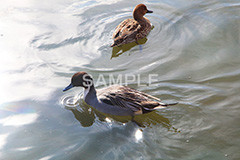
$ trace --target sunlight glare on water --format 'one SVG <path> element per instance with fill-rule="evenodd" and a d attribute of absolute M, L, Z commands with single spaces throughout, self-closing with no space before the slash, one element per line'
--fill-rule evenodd
<path fill-rule="evenodd" d="M 135 137 L 137 142 L 141 141 L 143 138 L 143 132 L 139 129 L 137 129 L 135 133 Z"/>
<path fill-rule="evenodd" d="M 24 114 L 9 116 L 5 118 L 1 119 L 0 120 L 0 124 L 2 124 L 2 126 L 12 126 L 16 127 L 28 124 L 30 124 L 36 121 L 36 120 L 38 116 L 36 113 L 32 113 L 30 114 Z"/>
<path fill-rule="evenodd" d="M 196 1 L 182 0 L 146 1 L 142 2 L 154 13 L 145 15 L 151 22 L 153 26 L 151 31 L 147 37 L 137 42 L 140 46 L 134 42 L 121 47 L 111 48 L 112 34 L 116 26 L 125 19 L 132 18 L 132 9 L 140 2 L 121 0 L 116 1 L 110 0 L 85 1 L 69 0 L 37 1 L 26 0 L 20 1 L 0 1 L 0 82 L 1 86 L 0 97 L 0 159 L 117 159 L 239 159 L 240 137 L 239 121 L 240 59 L 240 3 L 235 0 L 222 1 L 216 0 L 202 0 Z M 97 90 L 105 86 L 97 81 L 101 76 L 108 86 L 111 82 L 111 76 L 117 79 L 118 75 L 131 75 L 132 80 L 128 86 L 159 98 L 165 102 L 179 102 L 178 105 L 134 117 L 141 127 L 132 122 L 130 117 L 120 117 L 103 114 L 85 103 L 82 99 L 82 88 L 76 87 L 66 92 L 61 91 L 71 82 L 72 75 L 79 71 L 84 71 L 92 75 Z M 149 75 L 155 75 L 153 83 L 149 83 Z M 140 86 L 137 79 L 140 75 Z"/>

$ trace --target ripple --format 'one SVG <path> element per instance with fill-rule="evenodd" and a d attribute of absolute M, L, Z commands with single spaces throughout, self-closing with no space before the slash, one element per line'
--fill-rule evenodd
<path fill-rule="evenodd" d="M 81 93 L 75 96 L 71 95 L 65 95 L 61 98 L 61 102 L 60 102 L 62 105 L 63 106 L 67 109 L 74 109 L 78 106 L 79 106 L 80 101 L 83 96 L 83 93 Z"/>
<path fill-rule="evenodd" d="M 171 17 L 161 16 L 157 14 L 146 15 L 150 20 L 154 27 L 148 37 L 149 40 L 143 45 L 141 54 L 138 47 L 134 47 L 125 54 L 121 55 L 118 60 L 110 61 L 111 55 L 111 48 L 110 46 L 113 40 L 111 38 L 113 32 L 116 26 L 123 20 L 132 17 L 132 8 L 127 8 L 115 10 L 110 10 L 107 12 L 102 12 L 102 6 L 99 4 L 97 12 L 92 13 L 92 7 L 86 7 L 82 13 L 70 15 L 66 15 L 72 21 L 72 19 L 79 19 L 80 22 L 71 24 L 71 28 L 75 28 L 70 35 L 68 31 L 63 30 L 61 33 L 59 27 L 52 29 L 48 32 L 35 36 L 31 42 L 31 46 L 39 50 L 44 51 L 42 54 L 52 50 L 52 55 L 47 54 L 48 60 L 42 56 L 39 57 L 45 61 L 52 59 L 59 62 L 57 63 L 66 68 L 71 68 L 71 70 L 83 70 L 98 71 L 102 72 L 107 71 L 125 71 L 129 68 L 135 69 L 141 66 L 144 70 L 151 70 L 157 66 L 175 59 L 175 56 L 169 55 L 169 51 L 176 37 L 178 32 L 174 24 L 175 24 L 183 18 L 181 16 L 177 17 L 174 22 L 173 16 Z M 83 6 L 82 2 L 81 4 L 74 4 L 75 9 L 74 14 L 77 10 L 77 5 Z M 74 52 L 70 53 L 66 53 L 69 49 Z M 135 58 L 130 61 L 129 56 Z M 85 60 L 88 65 L 83 65 Z M 155 65 L 148 67 L 151 63 Z M 156 60 L 160 61 L 156 64 Z M 109 60 L 109 64 L 105 62 Z M 76 64 L 80 67 L 75 67 Z M 77 63 L 80 60 L 80 63 Z"/>
<path fill-rule="evenodd" d="M 191 1 L 184 0 L 170 1 L 148 1 L 146 5 L 155 13 L 146 15 L 154 27 L 147 37 L 147 41 L 142 46 L 142 52 L 137 44 L 117 57 L 111 59 L 112 48 L 110 46 L 114 29 L 122 20 L 132 17 L 132 11 L 137 1 L 87 1 L 64 1 L 50 1 L 46 3 L 19 3 L 5 2 L 7 7 L 2 7 L 4 12 L 2 19 L 3 29 L 0 34 L 2 42 L 3 75 L 3 94 L 8 99 L 17 103 L 0 107 L 4 115 L 0 122 L 1 127 L 0 142 L 0 152 L 2 159 L 28 159 L 32 157 L 36 159 L 78 159 L 80 155 L 87 159 L 123 159 L 127 157 L 131 159 L 192 159 L 207 159 L 211 157 L 222 160 L 226 156 L 236 160 L 239 156 L 238 152 L 239 126 L 239 73 L 239 2 L 211 0 Z M 118 120 L 101 114 L 81 101 L 81 94 L 75 96 L 74 90 L 67 92 L 74 95 L 63 95 L 61 88 L 69 81 L 72 74 L 82 70 L 87 71 L 96 81 L 99 74 L 103 74 L 105 78 L 111 74 L 117 77 L 120 74 L 141 74 L 141 84 L 148 84 L 148 74 L 155 74 L 159 75 L 152 85 L 138 85 L 134 81 L 130 86 L 160 98 L 165 102 L 170 100 L 180 102 L 177 106 L 134 117 L 146 126 L 141 133 L 132 123 L 125 123 L 129 120 Z M 67 110 L 63 110 L 58 106 L 64 106 Z M 57 99 L 60 105 L 56 104 Z"/>

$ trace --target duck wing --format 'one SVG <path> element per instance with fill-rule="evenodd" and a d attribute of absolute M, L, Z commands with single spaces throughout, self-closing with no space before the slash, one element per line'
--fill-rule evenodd
<path fill-rule="evenodd" d="M 116 28 L 113 34 L 112 38 L 113 38 L 115 43 L 121 44 L 124 40 L 128 39 L 128 43 L 135 41 L 135 39 L 138 29 L 142 26 L 140 26 L 139 22 L 135 21 L 137 20 L 131 19 L 127 19 L 123 21 L 116 27 Z"/>
<path fill-rule="evenodd" d="M 157 98 L 147 94 L 128 87 L 126 86 L 118 86 L 117 88 L 115 87 L 110 88 L 106 89 L 109 91 L 103 91 L 106 92 L 99 97 L 101 97 L 100 99 L 103 103 L 129 109 L 133 111 L 133 112 L 137 112 L 141 111 L 142 113 L 146 113 L 155 110 L 157 106 L 157 108 L 162 108 L 166 106 L 167 105 L 159 101 L 161 100 Z"/>

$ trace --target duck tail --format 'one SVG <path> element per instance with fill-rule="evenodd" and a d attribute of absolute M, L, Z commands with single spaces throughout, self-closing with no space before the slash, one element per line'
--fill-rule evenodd
<path fill-rule="evenodd" d="M 178 102 L 168 103 L 159 102 L 160 106 L 164 107 L 176 105 L 178 104 Z"/>
<path fill-rule="evenodd" d="M 153 108 L 154 110 L 166 108 L 166 107 L 178 104 L 178 102 L 168 103 L 159 102 L 159 105 Z"/>
<path fill-rule="evenodd" d="M 114 44 L 111 44 L 111 48 L 112 47 L 116 46 L 116 43 L 112 43 Z"/>
<path fill-rule="evenodd" d="M 119 40 L 114 40 L 114 41 L 111 46 L 111 47 L 115 47 L 120 45 L 122 42 Z"/>
<path fill-rule="evenodd" d="M 112 47 L 119 46 L 123 44 L 123 38 L 119 37 L 115 39 L 114 40 L 114 41 L 112 45 L 110 46 Z"/>

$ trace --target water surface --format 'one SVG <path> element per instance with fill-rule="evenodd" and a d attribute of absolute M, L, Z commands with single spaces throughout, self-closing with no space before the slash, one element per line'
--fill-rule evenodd
<path fill-rule="evenodd" d="M 115 27 L 123 20 L 132 16 L 132 10 L 139 1 L 86 1 L 68 0 L 42 1 L 10 1 L 0 2 L 0 64 L 1 80 L 0 113 L 0 159 L 101 159 L 219 159 L 240 159 L 239 115 L 240 67 L 240 3 L 236 0 L 225 1 L 221 0 L 207 0 L 191 1 L 185 0 L 143 1 L 154 13 L 145 16 L 153 23 L 154 27 L 142 45 L 142 49 L 137 45 L 115 54 L 110 46 L 112 42 L 111 36 Z M 109 117 L 96 111 L 82 102 L 74 110 L 70 110 L 62 105 L 62 100 L 67 97 L 72 97 L 78 94 L 82 89 L 76 88 L 64 94 L 61 90 L 68 85 L 72 74 L 78 71 L 85 71 L 92 75 L 96 82 L 101 74 L 108 84 L 111 76 L 115 77 L 122 75 L 140 75 L 141 86 L 135 78 L 128 86 L 160 98 L 166 102 L 180 102 L 175 106 L 135 118 L 146 126 L 141 128 L 123 118 Z M 149 78 L 151 74 L 157 75 L 150 85 Z M 96 88 L 104 87 L 104 83 L 97 83 Z"/>

